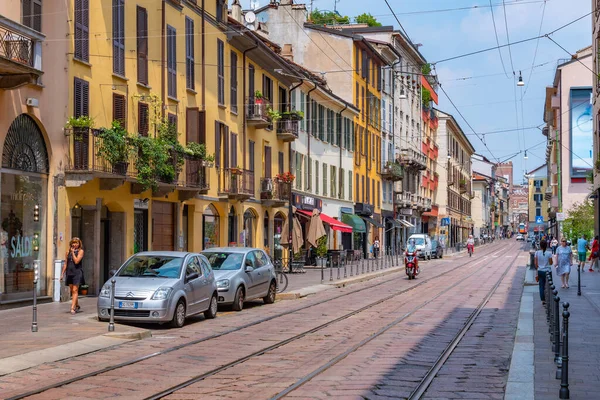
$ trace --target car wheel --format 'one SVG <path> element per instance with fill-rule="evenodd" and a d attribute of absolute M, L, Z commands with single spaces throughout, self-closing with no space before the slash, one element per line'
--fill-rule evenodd
<path fill-rule="evenodd" d="M 263 298 L 263 300 L 265 304 L 271 304 L 275 302 L 276 294 L 277 289 L 275 281 L 271 281 L 267 295 Z"/>
<path fill-rule="evenodd" d="M 211 299 L 209 308 L 204 312 L 204 315 L 206 319 L 214 319 L 217 315 L 218 304 L 217 303 L 217 296 L 213 295 Z"/>
<path fill-rule="evenodd" d="M 234 311 L 241 311 L 243 308 L 245 297 L 244 290 L 242 287 L 238 287 L 234 300 L 232 307 Z"/>
<path fill-rule="evenodd" d="M 185 303 L 183 300 L 179 300 L 175 308 L 175 309 L 172 320 L 171 321 L 171 326 L 175 328 L 182 328 L 185 322 L 186 312 L 186 308 Z"/>

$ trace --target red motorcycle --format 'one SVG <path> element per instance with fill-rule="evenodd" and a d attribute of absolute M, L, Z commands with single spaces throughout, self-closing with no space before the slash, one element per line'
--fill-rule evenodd
<path fill-rule="evenodd" d="M 467 248 L 469 256 L 470 257 L 472 257 L 472 255 L 474 251 L 474 245 L 472 244 L 467 244 Z"/>
<path fill-rule="evenodd" d="M 405 265 L 405 271 L 407 275 L 409 280 L 414 279 L 419 274 L 418 261 L 418 253 L 415 247 L 412 251 L 406 250 L 404 259 Z"/>

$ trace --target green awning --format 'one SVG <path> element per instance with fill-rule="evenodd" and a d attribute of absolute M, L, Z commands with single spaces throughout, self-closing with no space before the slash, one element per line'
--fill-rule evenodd
<path fill-rule="evenodd" d="M 342 222 L 351 226 L 352 226 L 354 234 L 355 233 L 364 233 L 366 232 L 366 228 L 365 223 L 359 216 L 352 214 L 347 214 L 343 213 L 342 216 Z"/>

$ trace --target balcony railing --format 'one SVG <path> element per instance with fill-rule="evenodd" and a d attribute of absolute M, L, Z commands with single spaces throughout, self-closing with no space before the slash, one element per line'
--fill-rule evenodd
<path fill-rule="evenodd" d="M 191 159 L 186 159 L 184 164 L 185 178 L 181 183 L 182 186 L 192 189 L 196 189 L 200 192 L 207 193 L 210 187 L 209 176 L 209 168 L 203 160 Z"/>
<path fill-rule="evenodd" d="M 412 205 L 412 193 L 406 192 L 399 192 L 401 193 L 396 192 L 394 200 L 395 200 L 395 206 L 404 207 L 411 207 Z"/>
<path fill-rule="evenodd" d="M 0 75 L 5 77 L 0 83 L 0 89 L 11 89 L 27 83 L 35 83 L 41 74 L 41 53 L 44 36 L 30 28 L 15 22 L 5 17 L 0 15 Z"/>
<path fill-rule="evenodd" d="M 427 169 L 427 160 L 425 155 L 412 149 L 403 149 L 402 151 L 400 163 L 405 167 L 409 168 L 413 168 L 419 170 L 423 170 Z"/>
<path fill-rule="evenodd" d="M 385 165 L 382 170 L 381 175 L 384 180 L 397 181 L 403 179 L 403 172 L 404 174 L 403 168 L 401 164 L 396 162 L 388 161 Z"/>
<path fill-rule="evenodd" d="M 232 199 L 243 201 L 255 196 L 255 178 L 254 171 L 244 170 L 236 168 L 231 168 L 227 169 L 221 169 L 219 176 L 219 186 L 218 191 L 220 195 L 225 195 Z"/>
<path fill-rule="evenodd" d="M 289 200 L 291 188 L 291 183 L 280 182 L 273 178 L 261 178 L 261 185 L 260 198 L 264 205 L 269 206 L 275 207 L 282 206 Z"/>
<path fill-rule="evenodd" d="M 266 128 L 272 124 L 268 111 L 271 107 L 271 103 L 267 100 L 263 98 L 258 99 L 253 96 L 249 96 L 246 100 L 246 113 L 247 121 L 248 125 L 253 126 L 257 128 Z"/>
<path fill-rule="evenodd" d="M 423 201 L 423 206 L 424 210 L 429 211 L 432 209 L 432 200 L 428 198 L 424 198 Z"/>
<path fill-rule="evenodd" d="M 299 119 L 294 117 L 290 115 L 283 115 L 281 119 L 277 121 L 277 138 L 285 142 L 291 142 L 297 139 L 299 135 Z"/>

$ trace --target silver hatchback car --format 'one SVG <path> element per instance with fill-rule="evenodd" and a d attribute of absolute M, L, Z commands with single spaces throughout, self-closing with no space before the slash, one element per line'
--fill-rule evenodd
<path fill-rule="evenodd" d="M 129 258 L 117 271 L 111 271 L 115 280 L 115 320 L 122 321 L 158 323 L 170 322 L 173 327 L 183 327 L 186 317 L 204 312 L 205 318 L 215 318 L 217 313 L 217 289 L 215 276 L 206 257 L 196 253 L 162 251 L 138 253 Z M 98 319 L 107 320 L 110 316 L 111 284 L 110 280 L 102 288 L 97 302 Z"/>
<path fill-rule="evenodd" d="M 272 304 L 275 300 L 277 287 L 275 270 L 269 256 L 262 249 L 250 248 L 227 247 L 223 248 L 214 248 L 201 252 L 209 261 L 214 272 L 217 283 L 218 297 L 219 304 L 231 304 L 234 310 L 239 311 L 243 309 L 244 301 L 260 298 L 267 304 Z"/>

